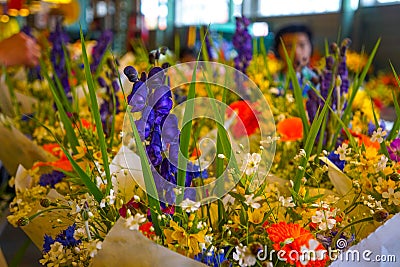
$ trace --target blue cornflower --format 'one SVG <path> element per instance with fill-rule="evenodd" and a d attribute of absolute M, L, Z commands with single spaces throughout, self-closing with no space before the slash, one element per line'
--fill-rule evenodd
<path fill-rule="evenodd" d="M 333 151 L 326 157 L 330 160 L 330 161 L 336 165 L 339 169 L 343 171 L 346 162 L 344 160 L 340 160 L 340 156 Z"/>
<path fill-rule="evenodd" d="M 206 169 L 202 169 L 204 170 L 200 171 L 200 166 L 192 163 L 193 162 L 189 162 L 187 166 L 186 181 L 186 186 L 190 186 L 191 182 L 194 178 L 200 178 L 198 177 L 204 178 L 208 178 L 208 173 Z"/>
<path fill-rule="evenodd" d="M 228 258 L 227 260 L 225 253 L 216 253 L 213 251 L 208 251 L 205 249 L 203 249 L 203 251 L 196 255 L 194 257 L 195 260 L 203 263 L 207 265 L 208 266 L 217 267 L 221 266 L 222 263 L 227 262 L 228 262 Z M 229 265 L 225 265 L 228 266 L 232 266 L 232 264 L 230 262 Z"/>
<path fill-rule="evenodd" d="M 56 184 L 60 182 L 65 176 L 65 174 L 59 171 L 53 170 L 51 173 L 43 174 L 40 176 L 39 184 L 42 186 L 45 186 L 50 185 L 50 187 L 54 188 Z"/>
<path fill-rule="evenodd" d="M 375 125 L 376 124 L 371 121 L 368 124 L 368 135 L 371 136 L 372 136 L 374 131 L 377 129 Z M 379 127 L 382 128 L 382 131 L 386 130 L 386 125 L 384 121 L 380 121 L 380 123 Z"/>
<path fill-rule="evenodd" d="M 43 252 L 47 254 L 50 250 L 50 246 L 56 242 L 62 243 L 63 247 L 70 247 L 68 248 L 74 247 L 78 245 L 83 241 L 79 240 L 74 239 L 74 233 L 76 228 L 76 224 L 73 224 L 56 236 L 54 240 L 51 236 L 45 235 L 44 237 Z"/>

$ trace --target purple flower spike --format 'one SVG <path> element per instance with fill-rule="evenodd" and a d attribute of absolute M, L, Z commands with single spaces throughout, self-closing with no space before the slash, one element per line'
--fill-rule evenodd
<path fill-rule="evenodd" d="M 138 81 L 138 74 L 137 70 L 133 67 L 132 66 L 128 66 L 124 68 L 124 73 L 127 77 L 130 82 L 134 82 L 133 83 Z"/>
<path fill-rule="evenodd" d="M 247 68 L 252 57 L 253 52 L 252 49 L 252 39 L 249 33 L 247 28 L 251 21 L 245 17 L 239 18 L 238 16 L 236 19 L 236 30 L 232 40 L 233 45 L 238 54 L 234 59 L 235 68 L 244 73 L 246 73 Z"/>
<path fill-rule="evenodd" d="M 146 104 L 147 94 L 148 96 L 148 90 L 147 88 L 144 84 L 138 88 L 134 94 L 130 97 L 129 101 L 129 105 L 133 106 L 132 107 L 131 111 L 133 112 L 137 112 L 143 110 Z"/>
<path fill-rule="evenodd" d="M 178 127 L 178 121 L 177 117 L 173 114 L 170 115 L 165 118 L 162 129 L 162 138 L 163 142 L 167 144 L 173 142 L 173 141 L 176 137 L 180 133 Z"/>
<path fill-rule="evenodd" d="M 396 138 L 396 140 L 395 138 L 387 148 L 391 159 L 392 160 L 398 162 L 400 161 L 400 138 Z"/>

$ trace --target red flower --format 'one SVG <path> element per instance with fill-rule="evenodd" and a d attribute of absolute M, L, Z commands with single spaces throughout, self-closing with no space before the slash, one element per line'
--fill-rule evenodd
<path fill-rule="evenodd" d="M 303 228 L 298 224 L 281 222 L 273 225 L 266 229 L 267 232 L 271 241 L 274 242 L 273 246 L 274 250 L 278 251 L 280 257 L 284 259 L 288 263 L 298 267 L 307 266 L 325 266 L 326 261 L 328 260 L 328 256 L 324 247 L 321 243 L 319 243 L 309 231 Z M 307 255 L 312 258 L 306 258 Z M 311 250 L 314 254 L 310 253 Z"/>
<path fill-rule="evenodd" d="M 88 121 L 82 118 L 81 121 L 83 127 L 89 130 L 95 131 L 96 130 L 96 126 L 94 125 Z"/>
<path fill-rule="evenodd" d="M 126 218 L 127 217 L 127 213 L 128 209 L 132 211 L 134 210 L 138 210 L 140 208 L 140 204 L 134 199 L 136 198 L 132 198 L 128 203 L 121 205 L 123 206 L 119 209 L 119 213 L 122 217 Z"/>
<path fill-rule="evenodd" d="M 147 237 L 151 239 L 155 236 L 154 228 L 152 222 L 147 222 L 139 226 L 139 231 L 140 231 Z"/>
<path fill-rule="evenodd" d="M 280 140 L 285 141 L 294 141 L 301 140 L 303 137 L 303 128 L 302 121 L 300 118 L 296 117 L 291 117 L 293 118 L 288 118 L 281 121 L 277 124 L 277 132 L 280 134 L 281 138 Z"/>
<path fill-rule="evenodd" d="M 230 118 L 233 110 L 237 114 L 238 120 L 232 127 L 232 132 L 233 136 L 237 139 L 244 136 L 249 136 L 255 132 L 259 128 L 258 121 L 256 116 L 261 113 L 251 108 L 252 103 L 245 101 L 237 101 L 228 106 L 231 108 L 227 110 L 227 114 Z"/>

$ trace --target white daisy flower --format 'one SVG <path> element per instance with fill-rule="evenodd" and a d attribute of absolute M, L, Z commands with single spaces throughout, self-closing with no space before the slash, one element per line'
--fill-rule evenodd
<path fill-rule="evenodd" d="M 384 139 L 382 138 L 385 137 L 387 134 L 388 133 L 381 128 L 378 128 L 377 130 L 373 132 L 371 139 L 372 142 L 376 142 L 377 141 L 378 143 L 382 143 Z"/>
<path fill-rule="evenodd" d="M 125 226 L 131 230 L 139 230 L 139 226 L 146 221 L 146 217 L 142 214 L 138 213 L 133 216 L 129 216 L 125 221 Z"/>
<path fill-rule="evenodd" d="M 198 210 L 200 208 L 201 204 L 200 202 L 196 202 L 191 200 L 187 198 L 181 202 L 181 207 L 187 212 L 194 212 Z"/>

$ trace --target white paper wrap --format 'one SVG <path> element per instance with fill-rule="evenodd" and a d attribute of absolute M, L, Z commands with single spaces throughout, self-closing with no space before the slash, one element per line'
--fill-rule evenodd
<path fill-rule="evenodd" d="M 378 267 L 395 267 L 400 266 L 400 233 L 399 229 L 400 223 L 400 214 L 396 214 L 384 224 L 377 229 L 366 238 L 356 245 L 351 247 L 346 251 L 342 252 L 342 255 L 329 266 L 334 267 L 346 266 L 353 267 L 359 266 Z"/>
<path fill-rule="evenodd" d="M 146 237 L 138 231 L 134 230 L 130 230 L 124 226 L 123 218 L 120 218 L 107 235 L 102 245 L 102 248 L 93 260 L 92 267 L 98 267 L 121 266 L 128 267 L 152 267 L 156 266 L 171 267 L 185 266 L 186 267 L 204 267 L 205 265 L 201 263 L 172 251 L 162 246 L 157 244 Z"/>

